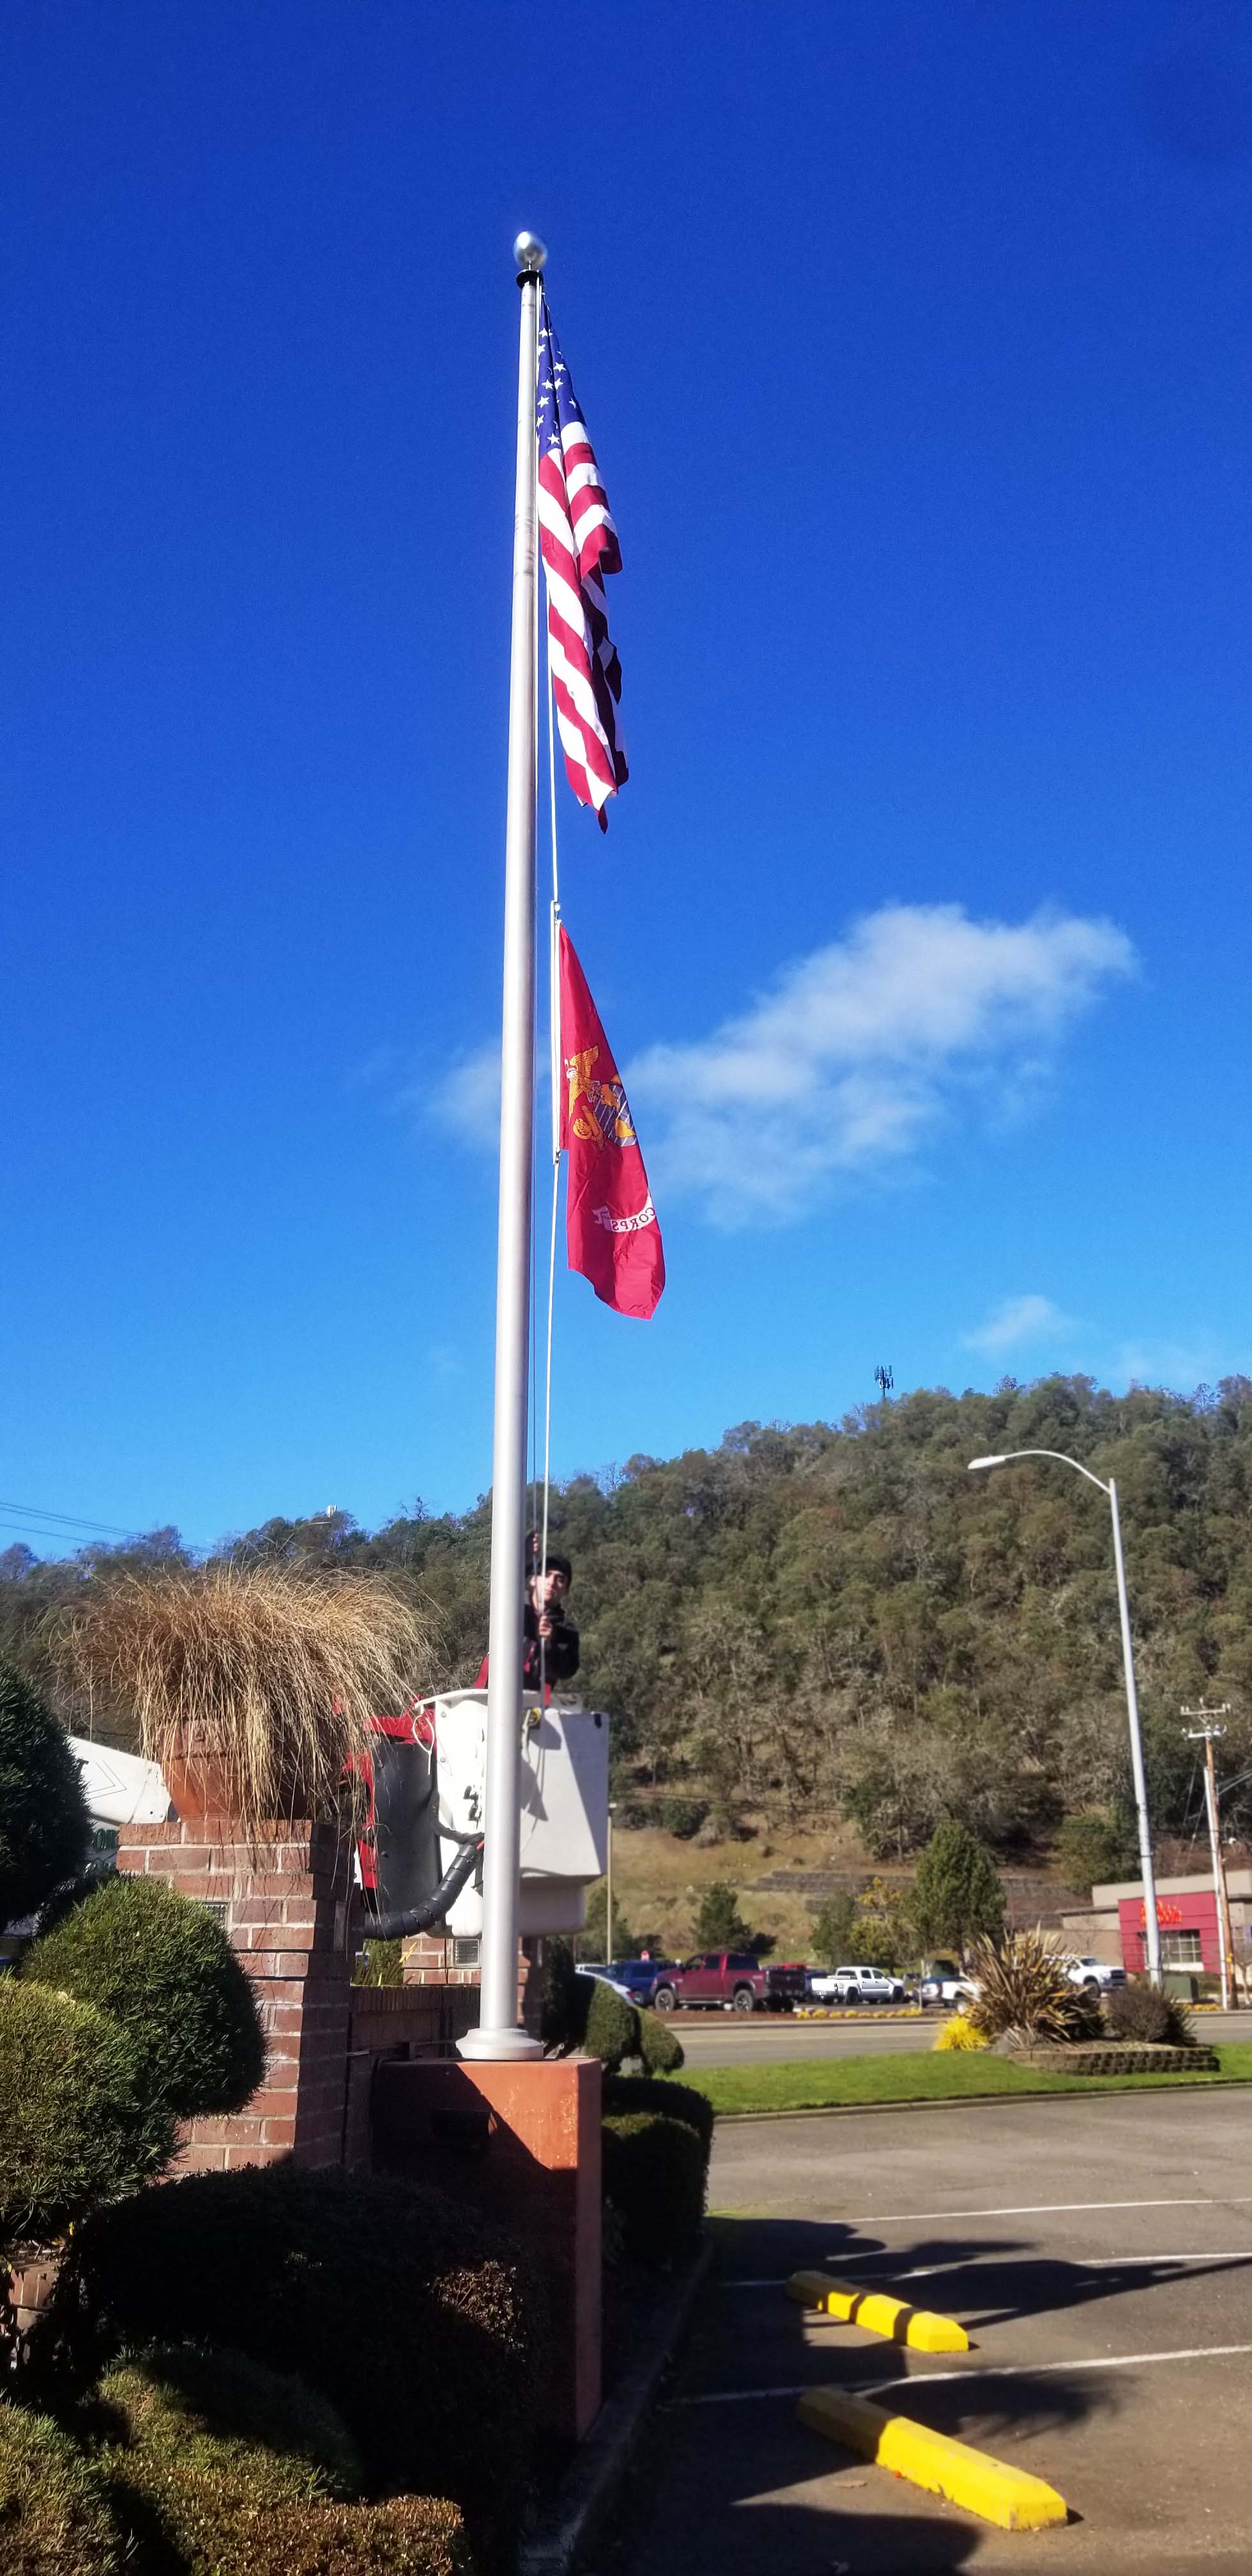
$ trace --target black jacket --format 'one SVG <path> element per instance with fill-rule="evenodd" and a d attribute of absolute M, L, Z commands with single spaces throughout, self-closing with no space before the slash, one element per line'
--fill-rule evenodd
<path fill-rule="evenodd" d="M 568 1622 L 553 1616 L 551 1634 L 543 1643 L 543 1675 L 549 1686 L 555 1686 L 573 1677 L 579 1669 L 580 1652 L 578 1631 Z M 525 1648 L 523 1670 L 523 1685 L 528 1691 L 540 1687 L 540 1644 L 537 1618 L 533 1606 L 527 1601 L 524 1612 Z"/>

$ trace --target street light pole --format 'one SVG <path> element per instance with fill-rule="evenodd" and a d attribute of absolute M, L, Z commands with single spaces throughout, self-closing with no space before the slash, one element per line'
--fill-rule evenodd
<path fill-rule="evenodd" d="M 991 1455 L 970 1461 L 970 1472 L 991 1469 L 1025 1458 L 1048 1458 L 1071 1467 L 1104 1493 L 1110 1504 L 1129 1733 L 1141 1874 L 1144 1893 L 1145 1934 L 1149 1975 L 1154 1986 L 1162 1986 L 1159 1924 L 1141 1731 L 1116 1481 L 1105 1482 L 1068 1454 L 1033 1448 L 1016 1452 Z"/>

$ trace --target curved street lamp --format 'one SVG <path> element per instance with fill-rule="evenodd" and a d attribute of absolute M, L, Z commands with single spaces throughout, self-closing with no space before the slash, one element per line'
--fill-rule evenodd
<path fill-rule="evenodd" d="M 1116 1482 L 1112 1478 L 1106 1483 L 1068 1454 L 1033 1448 L 981 1457 L 969 1462 L 970 1472 L 993 1469 L 1023 1458 L 1047 1458 L 1068 1465 L 1107 1496 L 1110 1504 L 1134 1790 L 1144 1902 L 1145 1928 L 1149 1975 L 1154 1986 L 1161 1986 L 1160 1938 L 1143 1753 Z"/>

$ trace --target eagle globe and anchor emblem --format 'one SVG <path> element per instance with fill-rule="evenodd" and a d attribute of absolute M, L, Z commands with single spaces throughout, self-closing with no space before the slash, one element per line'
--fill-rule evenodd
<path fill-rule="evenodd" d="M 570 1134 L 583 1142 L 620 1149 L 637 1145 L 637 1137 L 623 1083 L 616 1074 L 603 1081 L 594 1075 L 593 1068 L 600 1056 L 600 1046 L 594 1043 L 565 1059 L 567 1091 L 567 1117 Z M 593 1208 L 594 1220 L 615 1234 L 634 1233 L 656 1222 L 650 1191 L 641 1210 L 631 1216 L 615 1217 L 606 1206 Z"/>

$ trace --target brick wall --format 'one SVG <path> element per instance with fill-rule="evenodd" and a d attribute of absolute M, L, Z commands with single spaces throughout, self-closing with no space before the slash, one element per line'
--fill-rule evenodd
<path fill-rule="evenodd" d="M 300 1823 L 264 1825 L 245 1840 L 233 1819 L 201 1819 L 123 1829 L 118 1852 L 119 1869 L 165 1876 L 183 1892 L 219 1907 L 227 1934 L 254 1986 L 268 2049 L 263 2086 L 240 2115 L 189 2123 L 176 2169 L 184 2172 L 274 2161 L 286 2153 L 307 2166 L 338 2165 L 343 2155 L 351 1994 L 347 1907 L 349 1881 L 345 1848 L 333 1826 Z"/>

